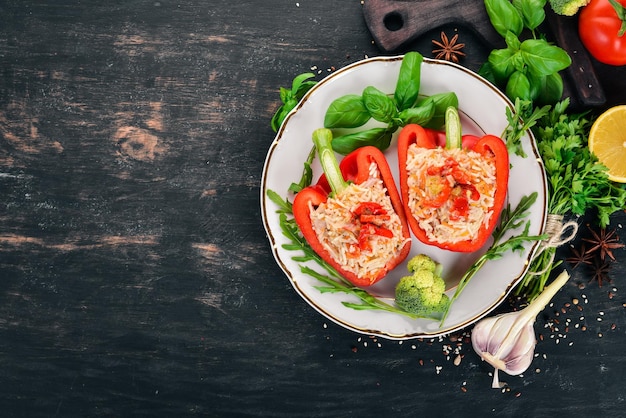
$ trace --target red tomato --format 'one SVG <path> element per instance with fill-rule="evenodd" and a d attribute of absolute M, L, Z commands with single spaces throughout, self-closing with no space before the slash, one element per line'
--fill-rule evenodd
<path fill-rule="evenodd" d="M 578 27 L 580 39 L 586 48 L 594 58 L 603 63 L 617 66 L 626 65 L 626 36 L 623 29 L 626 29 L 626 0 L 615 0 L 618 4 L 615 8 L 609 0 L 591 0 L 589 4 L 583 8 L 579 14 L 579 18 Z"/>

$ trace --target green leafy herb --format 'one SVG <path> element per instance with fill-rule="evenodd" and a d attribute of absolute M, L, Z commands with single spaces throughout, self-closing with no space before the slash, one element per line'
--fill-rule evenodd
<path fill-rule="evenodd" d="M 507 96 L 513 100 L 520 98 L 540 104 L 553 104 L 561 99 L 563 92 L 563 82 L 559 72 L 571 65 L 571 58 L 565 50 L 548 42 L 545 37 L 536 32 L 545 18 L 544 6 L 548 0 L 484 0 L 485 7 L 493 26 L 506 42 L 506 48 L 492 50 L 487 61 L 478 72 L 504 90 Z"/>
<path fill-rule="evenodd" d="M 304 165 L 303 172 L 301 178 L 298 183 L 292 183 L 288 189 L 290 192 L 297 193 L 311 184 L 313 179 L 313 173 L 311 165 L 316 155 L 316 151 L 315 147 L 312 147 L 311 151 L 310 151 L 306 161 L 305 160 Z"/>
<path fill-rule="evenodd" d="M 400 70 L 394 93 L 394 99 L 399 110 L 404 110 L 413 106 L 416 102 L 418 98 L 421 82 L 421 65 L 423 61 L 423 56 L 416 52 L 409 52 L 404 57 L 402 61 Z"/>
<path fill-rule="evenodd" d="M 324 127 L 331 129 L 334 128 L 355 128 L 361 126 L 370 120 L 371 116 L 363 100 L 363 96 L 352 94 L 340 97 L 332 102 L 326 112 L 324 120 Z"/>
<path fill-rule="evenodd" d="M 277 132 L 287 115 L 297 104 L 302 98 L 317 82 L 309 79 L 315 76 L 313 73 L 306 73 L 296 76 L 293 80 L 291 90 L 280 87 L 280 97 L 283 104 L 276 111 L 271 120 L 271 126 L 274 132 Z"/>
<path fill-rule="evenodd" d="M 361 95 L 355 94 L 348 94 L 335 99 L 329 106 L 325 114 L 324 127 L 328 128 L 333 130 L 333 149 L 337 152 L 344 155 L 364 145 L 371 145 L 383 150 L 389 147 L 394 132 L 400 127 L 413 123 L 436 129 L 443 127 L 445 109 L 449 106 L 458 107 L 458 99 L 455 93 L 451 92 L 442 93 L 427 97 L 419 97 L 421 70 L 423 56 L 416 52 L 408 52 L 403 58 L 393 95 L 385 93 L 373 86 L 366 86 Z M 348 131 L 351 129 L 360 128 L 372 119 L 386 126 L 356 131 Z"/>
<path fill-rule="evenodd" d="M 586 113 L 568 114 L 569 99 L 565 99 L 552 107 L 538 119 L 533 129 L 537 142 L 538 149 L 543 161 L 548 183 L 548 213 L 561 216 L 582 215 L 589 211 L 596 214 L 596 221 L 600 227 L 605 227 L 609 224 L 611 215 L 626 206 L 626 189 L 609 180 L 606 167 L 598 162 L 597 157 L 590 152 L 587 144 L 591 121 Z M 531 300 L 541 293 L 552 271 L 559 263 L 553 263 L 555 248 L 549 247 L 534 260 L 530 267 L 531 274 L 527 275 L 516 291 L 517 295 L 522 295 Z M 533 111 L 532 107 L 525 107 L 521 119 L 526 120 Z"/>
<path fill-rule="evenodd" d="M 509 152 L 517 155 L 526 158 L 527 156 L 523 149 L 523 145 L 521 139 L 523 135 L 536 125 L 537 121 L 546 115 L 551 107 L 547 105 L 540 108 L 533 108 L 532 102 L 523 100 L 516 98 L 513 110 L 507 107 L 505 112 L 508 123 L 507 127 L 501 137 L 505 140 Z"/>
<path fill-rule="evenodd" d="M 487 261 L 499 259 L 508 251 L 524 251 L 524 243 L 539 241 L 546 238 L 546 235 L 529 235 L 530 221 L 525 221 L 529 213 L 529 210 L 536 200 L 538 195 L 537 191 L 522 197 L 516 207 L 512 210 L 510 204 L 502 210 L 500 222 L 493 232 L 493 243 L 491 247 L 473 263 L 461 278 L 455 292 L 451 298 L 451 302 L 450 306 L 443 316 L 441 324 L 445 321 L 452 305 L 472 278 L 484 265 Z M 511 235 L 515 230 L 519 231 L 523 225 L 523 229 L 516 235 Z"/>

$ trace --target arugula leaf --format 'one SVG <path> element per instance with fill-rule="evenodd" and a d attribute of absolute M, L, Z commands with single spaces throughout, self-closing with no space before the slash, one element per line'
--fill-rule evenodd
<path fill-rule="evenodd" d="M 292 183 L 288 189 L 290 192 L 297 193 L 311 184 L 313 179 L 313 173 L 311 165 L 316 155 L 316 148 L 312 147 L 311 151 L 310 151 L 306 161 L 305 160 L 304 165 L 303 172 L 301 178 L 298 183 Z"/>
<path fill-rule="evenodd" d="M 310 246 L 301 234 L 299 229 L 293 217 L 288 217 L 292 212 L 292 203 L 287 199 L 281 198 L 279 194 L 272 190 L 267 190 L 267 195 L 270 200 L 278 205 L 279 222 L 282 234 L 291 242 L 281 245 L 285 250 L 298 252 L 302 254 L 291 257 L 295 261 L 301 263 L 312 261 L 324 269 L 328 275 L 322 274 L 311 268 L 304 265 L 300 265 L 301 272 L 315 278 L 327 286 L 315 286 L 321 293 L 345 293 L 356 297 L 361 302 L 342 302 L 343 305 L 349 308 L 359 310 L 380 310 L 403 315 L 412 318 L 431 318 L 426 316 L 420 316 L 405 311 L 393 305 L 387 303 L 371 295 L 366 291 L 349 283 L 329 264 L 320 257 Z"/>
<path fill-rule="evenodd" d="M 440 325 L 442 325 L 447 317 L 453 303 L 460 295 L 469 282 L 484 265 L 487 261 L 499 259 L 508 251 L 523 251 L 525 243 L 539 241 L 547 238 L 547 235 L 529 235 L 530 222 L 525 220 L 529 214 L 529 210 L 536 200 L 538 196 L 538 192 L 534 192 L 529 195 L 522 197 L 516 207 L 513 210 L 509 204 L 502 210 L 500 224 L 494 229 L 492 246 L 474 262 L 461 278 L 455 292 L 451 298 L 451 302 L 441 320 Z M 516 235 L 512 235 L 507 238 L 507 234 L 511 233 L 523 226 L 522 231 Z"/>

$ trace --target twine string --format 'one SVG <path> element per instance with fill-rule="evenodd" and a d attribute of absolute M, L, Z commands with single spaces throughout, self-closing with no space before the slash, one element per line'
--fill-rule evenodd
<path fill-rule="evenodd" d="M 578 231 L 578 223 L 572 220 L 563 224 L 563 216 L 555 214 L 548 214 L 545 232 L 548 236 L 547 240 L 542 240 L 538 250 L 533 257 L 533 261 L 541 255 L 545 251 L 551 248 L 557 248 L 574 239 Z M 555 252 L 551 253 L 549 262 L 543 270 L 538 272 L 530 272 L 531 275 L 541 275 L 545 273 L 550 269 L 555 257 Z"/>

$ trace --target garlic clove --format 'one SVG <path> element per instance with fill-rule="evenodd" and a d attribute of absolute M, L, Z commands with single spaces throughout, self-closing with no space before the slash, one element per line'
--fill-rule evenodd
<path fill-rule="evenodd" d="M 534 356 L 534 350 L 537 343 L 534 328 L 536 317 L 558 291 L 569 279 L 569 274 L 564 270 L 549 286 L 545 287 L 543 292 L 524 309 L 483 319 L 476 323 L 471 336 L 472 346 L 477 354 L 495 368 L 492 388 L 500 387 L 504 384 L 499 381 L 498 372 L 500 369 L 510 375 L 517 375 L 526 371 L 531 364 Z"/>
<path fill-rule="evenodd" d="M 532 322 L 516 331 L 514 325 L 518 317 L 515 312 L 484 319 L 477 324 L 472 332 L 472 345 L 475 351 L 486 361 L 496 368 L 512 375 L 520 374 L 527 369 L 532 361 L 536 341 Z"/>

